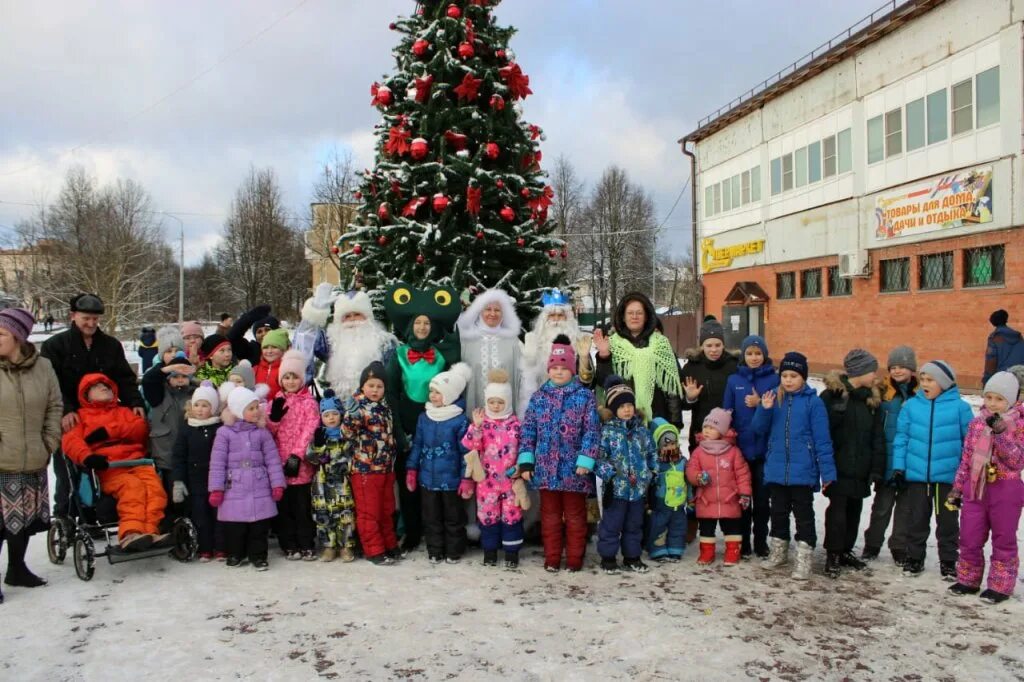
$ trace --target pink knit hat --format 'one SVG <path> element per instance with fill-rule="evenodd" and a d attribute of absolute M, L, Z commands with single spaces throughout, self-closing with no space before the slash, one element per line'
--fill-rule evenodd
<path fill-rule="evenodd" d="M 732 411 L 721 408 L 713 408 L 703 422 L 703 426 L 711 426 L 723 435 L 727 434 L 731 427 L 732 415 Z"/>
<path fill-rule="evenodd" d="M 205 337 L 203 329 L 199 323 L 195 321 L 182 322 L 181 331 L 182 337 L 193 336 Z"/>
<path fill-rule="evenodd" d="M 293 349 L 285 352 L 280 363 L 279 378 L 289 373 L 293 373 L 304 381 L 306 376 L 307 360 L 306 356 L 298 350 Z"/>
<path fill-rule="evenodd" d="M 569 370 L 575 375 L 577 366 L 576 354 L 568 337 L 564 335 L 558 335 L 553 342 L 551 352 L 547 364 L 547 370 L 558 367 L 564 368 Z"/>

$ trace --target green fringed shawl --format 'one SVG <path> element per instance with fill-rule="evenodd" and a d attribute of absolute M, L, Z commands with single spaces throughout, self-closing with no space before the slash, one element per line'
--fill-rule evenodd
<path fill-rule="evenodd" d="M 678 361 L 668 339 L 658 331 L 650 336 L 648 346 L 639 349 L 625 338 L 615 333 L 609 339 L 612 356 L 613 371 L 625 379 L 633 382 L 637 408 L 642 411 L 645 420 L 649 422 L 653 417 L 651 410 L 656 387 L 669 395 L 681 395 Z"/>

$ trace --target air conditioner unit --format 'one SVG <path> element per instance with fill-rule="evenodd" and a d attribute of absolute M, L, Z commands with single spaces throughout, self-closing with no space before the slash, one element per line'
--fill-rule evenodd
<path fill-rule="evenodd" d="M 842 277 L 868 277 L 871 273 L 871 265 L 867 250 L 857 250 L 839 254 L 839 275 Z"/>

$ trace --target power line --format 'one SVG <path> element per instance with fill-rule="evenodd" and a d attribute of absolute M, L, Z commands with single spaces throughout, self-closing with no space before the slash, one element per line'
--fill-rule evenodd
<path fill-rule="evenodd" d="M 179 215 L 197 217 L 204 217 L 223 218 L 228 214 L 220 213 L 196 212 L 171 210 L 152 210 L 147 213 L 158 214 Z M 0 199 L 0 205 L 9 205 L 29 207 L 34 208 L 38 208 L 41 204 L 34 203 L 4 200 Z"/>
<path fill-rule="evenodd" d="M 300 0 L 297 4 L 263 28 L 224 54 L 212 64 L 171 91 L 99 135 L 91 140 L 61 152 L 58 158 L 75 153 L 94 144 L 111 133 L 155 109 L 173 97 L 182 92 L 226 62 L 239 52 L 253 43 L 304 6 L 310 0 Z M 0 177 L 19 174 L 43 164 L 47 160 L 41 160 L 8 172 L 0 173 Z"/>

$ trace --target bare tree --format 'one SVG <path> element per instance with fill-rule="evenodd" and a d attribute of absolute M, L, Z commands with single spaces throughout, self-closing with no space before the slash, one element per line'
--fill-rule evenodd
<path fill-rule="evenodd" d="M 575 236 L 583 231 L 583 219 L 586 207 L 585 186 L 571 163 L 565 156 L 561 154 L 556 160 L 550 175 L 554 196 L 552 208 L 552 218 L 559 225 L 560 235 L 566 242 L 569 255 L 565 265 L 565 275 L 569 285 L 574 285 L 587 278 L 588 260 L 585 253 L 586 240 Z"/>
<path fill-rule="evenodd" d="M 311 216 L 305 239 L 305 246 L 314 256 L 328 261 L 335 267 L 341 267 L 340 259 L 334 248 L 343 228 L 352 221 L 355 208 L 353 192 L 359 181 L 350 151 L 340 151 L 334 148 L 313 186 L 311 204 L 320 205 L 318 218 L 320 224 Z"/>
<path fill-rule="evenodd" d="M 224 285 L 247 309 L 264 302 L 272 305 L 279 315 L 294 315 L 309 289 L 309 268 L 305 260 L 302 236 L 292 225 L 284 205 L 274 170 L 252 168 L 238 190 L 225 226 L 223 239 L 215 254 Z"/>
<path fill-rule="evenodd" d="M 69 171 L 60 194 L 52 205 L 40 208 L 39 215 L 18 225 L 23 250 L 33 252 L 33 263 L 26 275 L 26 284 L 45 307 L 62 307 L 76 293 L 87 292 L 98 294 L 106 305 L 104 325 L 111 333 L 169 317 L 175 296 L 173 253 L 164 241 L 161 228 L 152 209 L 152 200 L 144 188 L 133 180 L 119 179 L 112 185 L 97 189 L 95 181 L 79 166 Z"/>
<path fill-rule="evenodd" d="M 668 255 L 659 258 L 657 281 L 659 297 L 667 306 L 675 308 L 683 312 L 695 312 L 698 308 L 702 297 L 701 284 L 695 280 L 693 276 L 692 262 L 690 254 L 685 252 L 682 256 Z"/>

